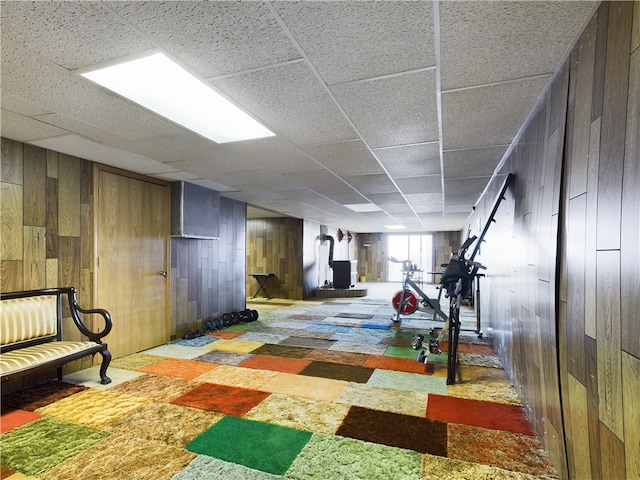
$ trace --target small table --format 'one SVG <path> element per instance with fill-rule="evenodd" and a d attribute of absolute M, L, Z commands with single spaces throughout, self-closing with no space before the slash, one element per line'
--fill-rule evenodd
<path fill-rule="evenodd" d="M 271 299 L 272 297 L 267 293 L 266 286 L 267 280 L 271 277 L 275 275 L 274 273 L 250 273 L 249 275 L 256 279 L 259 285 L 258 290 L 252 298 L 256 298 L 260 291 L 263 291 L 266 298 Z"/>

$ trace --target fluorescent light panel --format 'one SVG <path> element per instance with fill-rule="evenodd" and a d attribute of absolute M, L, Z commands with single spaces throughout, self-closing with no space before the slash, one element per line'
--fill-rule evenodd
<path fill-rule="evenodd" d="M 363 203 L 359 204 L 346 204 L 343 206 L 357 212 L 361 213 L 366 212 L 370 212 L 381 211 L 382 209 L 376 205 L 372 203 Z"/>
<path fill-rule="evenodd" d="M 217 143 L 222 143 L 274 136 L 271 131 L 234 105 L 208 85 L 178 65 L 162 53 L 152 53 L 145 56 L 106 66 L 81 70 L 80 75 L 164 117 Z"/>
<path fill-rule="evenodd" d="M 394 230 L 405 229 L 406 227 L 402 225 L 387 225 L 384 227 L 390 230 Z"/>

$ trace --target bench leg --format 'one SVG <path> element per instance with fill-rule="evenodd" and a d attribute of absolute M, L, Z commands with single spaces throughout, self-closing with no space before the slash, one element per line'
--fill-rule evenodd
<path fill-rule="evenodd" d="M 100 353 L 103 359 L 100 369 L 101 384 L 105 385 L 111 383 L 111 379 L 106 375 L 106 371 L 110 363 L 112 357 L 110 352 L 106 348 Z"/>

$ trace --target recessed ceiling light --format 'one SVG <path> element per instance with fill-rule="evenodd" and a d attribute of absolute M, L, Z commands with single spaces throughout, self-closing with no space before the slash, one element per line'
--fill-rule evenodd
<path fill-rule="evenodd" d="M 372 203 L 363 203 L 361 204 L 348 204 L 344 205 L 345 207 L 350 209 L 356 212 L 362 213 L 363 212 L 370 212 L 381 211 L 382 209 L 376 205 Z"/>
<path fill-rule="evenodd" d="M 386 225 L 385 228 L 391 230 L 395 230 L 403 229 L 407 228 L 403 225 Z"/>
<path fill-rule="evenodd" d="M 274 136 L 272 132 L 199 79 L 161 53 L 155 52 L 146 55 L 79 70 L 80 75 L 176 123 L 217 143 L 222 143 Z"/>

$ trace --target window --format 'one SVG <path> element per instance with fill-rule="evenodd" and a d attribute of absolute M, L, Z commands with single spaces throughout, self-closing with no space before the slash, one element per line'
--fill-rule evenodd
<path fill-rule="evenodd" d="M 433 238 L 432 234 L 397 235 L 387 235 L 388 243 L 387 250 L 390 257 L 394 257 L 399 260 L 410 260 L 412 264 L 418 265 L 418 269 L 426 272 L 433 270 Z M 402 264 L 389 261 L 389 265 L 387 277 L 387 281 L 393 282 L 395 281 L 402 282 L 403 278 Z M 423 275 L 425 281 L 431 282 L 432 275 Z"/>

